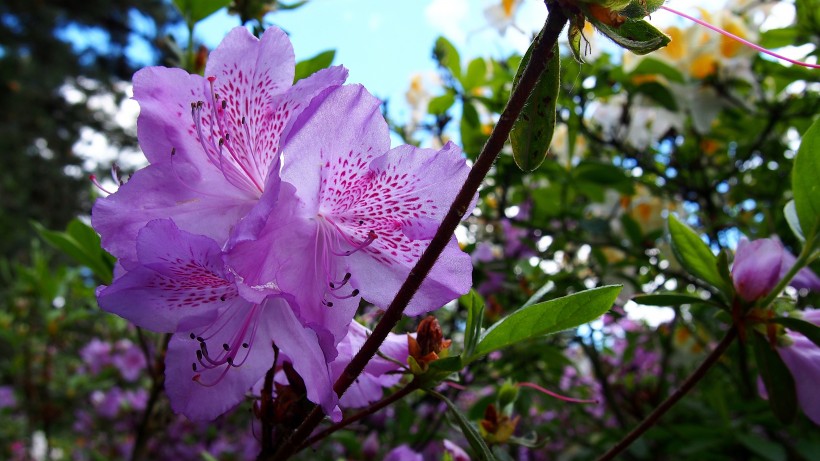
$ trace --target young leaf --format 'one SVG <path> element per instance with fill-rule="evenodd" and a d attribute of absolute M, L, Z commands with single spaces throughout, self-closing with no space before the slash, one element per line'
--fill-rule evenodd
<path fill-rule="evenodd" d="M 109 284 L 113 277 L 114 258 L 100 247 L 100 239 L 93 229 L 76 219 L 69 223 L 66 232 L 48 230 L 38 223 L 33 223 L 36 231 L 49 244 L 65 253 L 78 263 L 89 268 L 103 284 Z"/>
<path fill-rule="evenodd" d="M 820 219 L 820 119 L 817 119 L 803 136 L 799 149 L 794 161 L 794 166 L 792 170 L 792 186 L 796 211 L 801 229 L 806 233 L 807 237 L 811 237 L 813 232 L 817 232 L 817 226 Z"/>
<path fill-rule="evenodd" d="M 485 461 L 494 461 L 497 459 L 490 450 L 481 436 L 478 430 L 455 405 L 452 401 L 440 393 L 430 390 L 429 393 L 440 400 L 445 403 L 461 429 L 465 437 L 480 460 Z"/>
<path fill-rule="evenodd" d="M 751 338 L 758 368 L 767 391 L 770 407 L 775 415 L 782 423 L 787 424 L 794 420 L 797 410 L 797 401 L 795 384 L 791 373 L 779 355 L 762 335 L 754 333 Z"/>
<path fill-rule="evenodd" d="M 469 92 L 471 90 L 484 84 L 487 76 L 487 66 L 485 60 L 479 57 L 472 60 L 468 65 L 466 74 L 461 81 L 464 92 Z"/>
<path fill-rule="evenodd" d="M 428 113 L 435 115 L 442 115 L 454 104 L 455 100 L 455 94 L 449 91 L 444 94 L 431 99 L 428 105 Z"/>
<path fill-rule="evenodd" d="M 459 299 L 460 303 L 466 307 L 468 316 L 465 330 L 464 347 L 462 355 L 463 358 L 471 357 L 480 335 L 483 324 L 484 308 L 484 301 L 475 290 L 471 290 L 468 294 L 464 295 Z"/>
<path fill-rule="evenodd" d="M 519 168 L 526 172 L 534 171 L 545 159 L 552 139 L 555 126 L 557 101 L 560 77 L 560 57 L 557 43 L 547 57 L 535 57 L 535 59 L 548 59 L 547 67 L 539 79 L 528 98 L 510 133 L 510 138 L 514 159 Z M 513 88 L 517 85 L 528 62 L 533 59 L 532 51 L 537 39 L 527 51 L 520 65 L 513 82 Z"/>
<path fill-rule="evenodd" d="M 609 25 L 600 21 L 592 15 L 588 13 L 587 18 L 600 31 L 621 46 L 639 55 L 647 54 L 665 46 L 672 40 L 662 32 L 643 19 L 628 19 L 618 27 Z"/>
<path fill-rule="evenodd" d="M 230 0 L 174 0 L 174 4 L 178 8 L 189 25 L 193 25 L 222 8 L 227 6 L 231 3 Z"/>
<path fill-rule="evenodd" d="M 618 286 L 605 286 L 536 304 L 519 309 L 496 323 L 485 332 L 479 341 L 473 356 L 466 363 L 490 352 L 533 338 L 573 328 L 593 320 L 597 318 L 610 309 L 622 287 Z"/>
<path fill-rule="evenodd" d="M 708 247 L 693 230 L 670 215 L 668 222 L 668 226 L 671 239 L 671 245 L 674 253 L 680 264 L 693 275 L 722 290 L 726 289 L 717 268 L 717 259 Z"/>
<path fill-rule="evenodd" d="M 329 67 L 335 57 L 335 50 L 327 50 L 307 59 L 296 63 L 295 70 L 294 83 L 315 73 L 317 71 Z"/>

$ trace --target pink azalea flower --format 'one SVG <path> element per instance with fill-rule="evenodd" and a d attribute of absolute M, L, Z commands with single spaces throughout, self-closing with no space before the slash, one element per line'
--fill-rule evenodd
<path fill-rule="evenodd" d="M 213 239 L 179 230 L 171 220 L 156 220 L 148 223 L 137 236 L 138 264 L 108 286 L 98 289 L 98 302 L 103 309 L 121 316 L 140 326 L 156 331 L 173 332 L 166 358 L 166 388 L 173 409 L 194 420 L 210 420 L 232 408 L 244 399 L 245 392 L 261 379 L 274 363 L 274 342 L 292 361 L 296 370 L 305 380 L 309 399 L 322 405 L 326 412 L 339 417 L 327 363 L 315 332 L 301 324 L 294 314 L 292 297 L 271 290 L 268 295 L 251 301 L 244 299 L 222 261 L 222 251 Z"/>
<path fill-rule="evenodd" d="M 292 86 L 295 65 L 293 50 L 285 33 L 277 28 L 269 28 L 258 41 L 244 27 L 234 28 L 211 54 L 205 70 L 206 77 L 191 75 L 180 69 L 150 67 L 141 70 L 134 75 L 134 97 L 140 105 L 138 136 L 141 148 L 151 164 L 138 172 L 114 194 L 97 201 L 92 212 L 93 227 L 101 234 L 103 246 L 126 266 L 136 260 L 135 240 L 140 229 L 152 219 L 171 218 L 182 229 L 211 237 L 221 245 L 225 243 L 230 232 L 240 220 L 247 220 L 245 230 L 255 231 L 269 210 L 258 206 L 255 214 L 248 216 L 249 212 L 266 192 L 276 197 L 281 148 L 280 142 L 294 119 L 308 104 L 315 95 L 344 81 L 348 72 L 340 66 L 322 70 Z"/>
<path fill-rule="evenodd" d="M 386 454 L 383 461 L 423 461 L 423 457 L 422 454 L 415 451 L 406 444 L 403 444 L 396 447 Z"/>
<path fill-rule="evenodd" d="M 466 161 L 457 147 L 450 143 L 440 151 L 403 146 L 391 150 L 388 127 L 379 110 L 380 102 L 360 86 L 351 85 L 337 88 L 316 98 L 295 123 L 283 145 L 282 188 L 274 206 L 260 200 L 260 206 L 272 208 L 270 218 L 256 239 L 238 242 L 229 254 L 229 263 L 247 284 L 265 285 L 275 278 L 281 290 L 296 294 L 303 322 L 328 326 L 330 336 L 337 342 L 347 334 L 347 324 L 352 315 L 339 306 L 340 301 L 359 296 L 383 308 L 389 304 L 434 234 L 468 172 Z M 406 315 L 417 315 L 437 308 L 469 290 L 472 268 L 469 255 L 461 252 L 454 236 L 406 310 Z M 335 315 L 349 320 L 343 322 L 332 320 Z M 291 194 L 299 202 L 294 208 Z M 287 258 L 286 269 L 279 260 Z"/>
<path fill-rule="evenodd" d="M 770 239 L 759 239 L 751 242 L 744 238 L 738 244 L 731 273 L 736 292 L 744 300 L 752 302 L 764 297 L 770 293 L 796 262 L 796 258 L 784 248 L 780 241 L 774 238 Z M 796 288 L 804 288 L 812 290 L 820 290 L 820 279 L 808 268 L 803 268 L 798 273 L 789 283 Z"/>

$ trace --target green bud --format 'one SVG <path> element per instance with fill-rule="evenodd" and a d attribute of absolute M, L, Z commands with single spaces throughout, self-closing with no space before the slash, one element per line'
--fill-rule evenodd
<path fill-rule="evenodd" d="M 517 399 L 519 392 L 518 386 L 510 380 L 507 380 L 501 387 L 498 392 L 498 402 L 500 408 L 505 408 L 509 405 L 512 405 Z"/>

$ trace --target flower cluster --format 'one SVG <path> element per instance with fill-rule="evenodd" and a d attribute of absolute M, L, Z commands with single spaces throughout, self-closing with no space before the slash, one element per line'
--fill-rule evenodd
<path fill-rule="evenodd" d="M 386 308 L 437 229 L 469 168 L 459 149 L 451 143 L 439 151 L 403 146 L 391 149 L 387 124 L 380 113 L 380 102 L 359 85 L 343 85 L 347 72 L 342 66 L 325 69 L 294 84 L 294 54 L 285 32 L 271 27 L 258 40 L 243 28 L 236 28 L 211 54 L 203 77 L 161 67 L 144 68 L 134 76 L 134 97 L 140 105 L 137 137 L 151 165 L 135 173 L 117 192 L 96 202 L 92 220 L 105 248 L 118 259 L 114 282 L 97 290 L 99 306 L 150 330 L 173 333 L 166 357 L 166 387 L 173 408 L 194 420 L 210 420 L 237 405 L 274 364 L 277 349 L 304 381 L 307 397 L 335 417 L 341 416 L 332 383 L 363 340 L 362 328 L 352 321 L 361 299 Z M 405 312 L 416 316 L 439 307 L 470 289 L 471 261 L 453 238 Z M 395 383 L 378 364 L 370 372 L 374 383 Z M 402 355 L 400 347 L 384 353 Z"/>

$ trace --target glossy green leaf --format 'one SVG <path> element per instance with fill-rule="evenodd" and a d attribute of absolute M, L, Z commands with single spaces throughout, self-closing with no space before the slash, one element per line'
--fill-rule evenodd
<path fill-rule="evenodd" d="M 547 67 L 533 89 L 511 131 L 510 138 L 514 159 L 519 168 L 526 172 L 534 171 L 545 159 L 552 139 L 555 126 L 557 101 L 560 78 L 560 56 L 557 43 L 548 57 L 539 57 L 539 59 L 548 59 Z M 513 82 L 513 87 L 516 87 L 531 56 L 533 47 L 537 43 L 537 39 L 526 52 Z"/>
<path fill-rule="evenodd" d="M 461 69 L 460 56 L 456 48 L 445 37 L 440 37 L 436 40 L 433 52 L 436 59 L 442 66 L 448 69 L 457 80 L 461 80 Z"/>
<path fill-rule="evenodd" d="M 668 224 L 672 249 L 679 263 L 693 275 L 720 289 L 726 289 L 717 268 L 717 259 L 706 244 L 695 232 L 670 214 Z"/>
<path fill-rule="evenodd" d="M 209 16 L 222 8 L 229 6 L 231 2 L 230 0 L 174 0 L 174 4 L 182 14 L 188 24 L 192 25 Z"/>
<path fill-rule="evenodd" d="M 307 77 L 319 70 L 329 67 L 332 63 L 335 57 L 335 50 L 326 50 L 312 57 L 297 63 L 295 69 L 294 83 L 297 81 Z"/>
<path fill-rule="evenodd" d="M 476 291 L 471 289 L 470 292 L 462 296 L 459 300 L 460 304 L 466 307 L 467 313 L 467 321 L 465 329 L 464 347 L 462 357 L 467 358 L 472 356 L 476 346 L 482 330 L 484 314 L 484 301 Z"/>
<path fill-rule="evenodd" d="M 437 392 L 430 390 L 429 393 L 440 400 L 445 403 L 459 426 L 478 459 L 484 461 L 494 461 L 497 459 L 490 450 L 481 436 L 478 430 L 456 406 L 453 402 L 443 395 Z"/>
<path fill-rule="evenodd" d="M 792 187 L 796 211 L 800 223 L 800 227 L 809 239 L 818 231 L 817 227 L 820 220 L 820 119 L 817 119 L 803 135 L 800 147 L 794 161 L 794 166 L 792 170 Z"/>
<path fill-rule="evenodd" d="M 759 372 L 767 391 L 770 407 L 778 419 L 785 424 L 792 422 L 796 416 L 797 410 L 797 403 L 795 383 L 790 371 L 778 353 L 772 348 L 764 336 L 754 332 L 750 337 L 753 347 Z"/>
<path fill-rule="evenodd" d="M 618 27 L 608 25 L 600 21 L 591 15 L 587 15 L 587 19 L 589 19 L 597 29 L 616 43 L 626 49 L 640 55 L 647 54 L 665 46 L 670 42 L 670 38 L 662 32 L 643 19 L 628 19 Z"/>
<path fill-rule="evenodd" d="M 618 286 L 606 286 L 581 292 L 525 307 L 516 311 L 497 322 L 484 333 L 479 341 L 474 354 L 471 360 L 491 352 L 529 339 L 546 335 L 573 328 L 596 319 L 610 309 L 622 287 Z"/>
<path fill-rule="evenodd" d="M 788 329 L 802 334 L 820 348 L 820 327 L 812 323 L 802 319 L 790 317 L 780 317 L 773 319 L 773 322 L 780 324 Z"/>
<path fill-rule="evenodd" d="M 52 246 L 62 251 L 80 264 L 88 267 L 103 284 L 109 284 L 113 276 L 114 258 L 102 249 L 100 245 L 100 238 L 91 227 L 76 219 L 69 223 L 65 232 L 48 230 L 38 223 L 33 223 L 36 230 L 41 237 Z"/>

